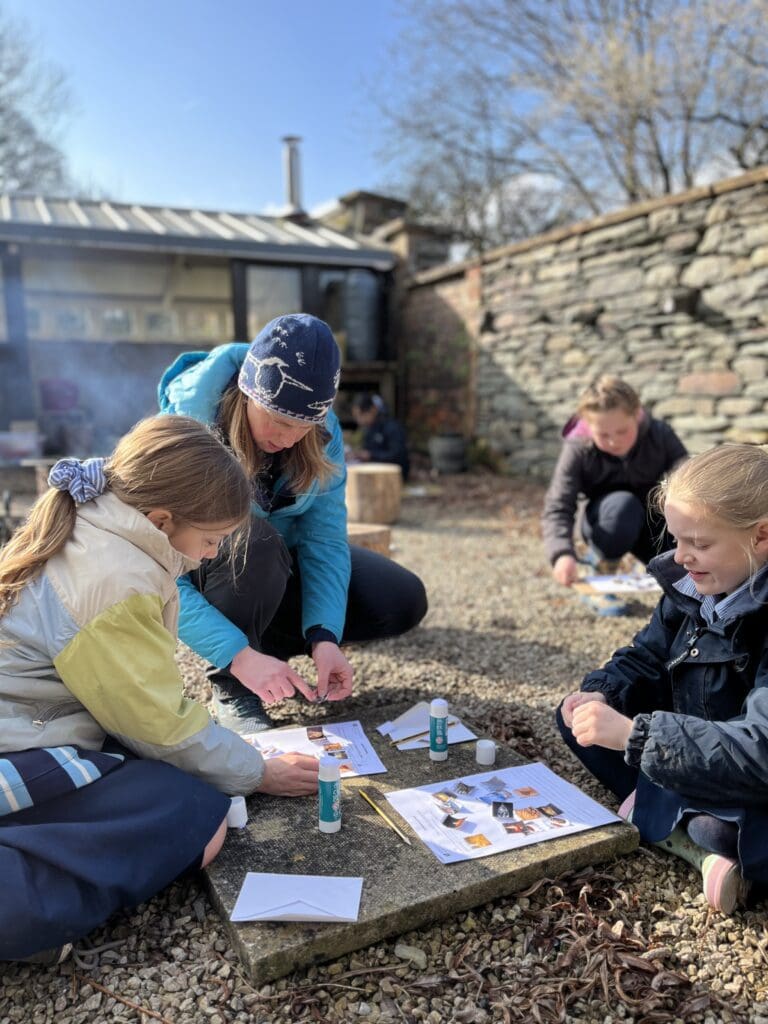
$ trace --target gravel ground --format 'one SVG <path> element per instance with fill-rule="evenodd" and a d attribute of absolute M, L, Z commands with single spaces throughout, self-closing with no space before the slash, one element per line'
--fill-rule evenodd
<path fill-rule="evenodd" d="M 248 983 L 199 881 L 178 883 L 131 914 L 119 915 L 90 938 L 91 951 L 58 968 L 0 965 L 0 1024 L 96 1024 L 103 1021 L 230 1024 L 294 1021 L 505 1022 L 746 1022 L 768 1024 L 768 936 L 765 904 L 728 918 L 709 911 L 700 892 L 700 877 L 680 861 L 648 846 L 635 854 L 581 873 L 543 882 L 527 893 L 489 904 L 437 926 L 416 931 L 257 989 Z M 357 674 L 357 695 L 346 709 L 442 694 L 472 722 L 531 757 L 540 758 L 612 807 L 611 797 L 587 777 L 557 739 L 551 713 L 557 700 L 644 623 L 653 601 L 644 598 L 626 619 L 601 620 L 551 581 L 538 538 L 537 516 L 543 492 L 531 483 L 475 476 L 440 480 L 441 495 L 406 499 L 403 517 L 394 532 L 395 557 L 420 574 L 428 586 L 431 608 L 423 625 L 408 636 L 350 651 Z M 183 649 L 178 656 L 190 692 L 205 701 L 208 695 L 198 659 Z M 287 703 L 280 716 L 289 721 L 296 708 Z"/>

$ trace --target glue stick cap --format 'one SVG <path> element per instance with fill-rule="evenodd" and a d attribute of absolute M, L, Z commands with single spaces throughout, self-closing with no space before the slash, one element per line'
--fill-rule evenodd
<path fill-rule="evenodd" d="M 448 713 L 448 705 L 446 700 L 441 698 L 434 698 L 430 704 L 430 715 L 434 717 L 446 717 Z"/>
<path fill-rule="evenodd" d="M 339 761 L 335 758 L 327 754 L 320 756 L 319 763 L 319 779 L 322 781 L 336 781 L 340 776 L 340 768 Z"/>
<path fill-rule="evenodd" d="M 245 800 L 243 796 L 233 796 L 231 800 L 230 808 L 227 814 L 227 828 L 242 828 L 247 825 L 248 815 Z"/>
<path fill-rule="evenodd" d="M 476 760 L 478 764 L 487 765 L 494 765 L 496 754 L 496 745 L 493 740 L 487 739 L 478 739 L 476 746 Z"/>

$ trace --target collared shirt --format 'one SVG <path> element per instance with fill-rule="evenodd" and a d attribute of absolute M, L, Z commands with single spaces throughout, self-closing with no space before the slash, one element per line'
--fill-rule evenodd
<path fill-rule="evenodd" d="M 754 579 L 749 577 L 735 590 L 731 593 L 722 597 L 714 595 L 700 595 L 690 575 L 687 574 L 673 584 L 675 589 L 686 596 L 696 599 L 700 602 L 702 619 L 710 626 L 715 620 L 725 618 L 728 609 L 740 594 L 749 589 Z"/>

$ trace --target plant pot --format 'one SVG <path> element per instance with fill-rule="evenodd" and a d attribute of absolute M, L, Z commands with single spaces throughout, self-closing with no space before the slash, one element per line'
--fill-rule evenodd
<path fill-rule="evenodd" d="M 451 433 L 434 436 L 428 440 L 428 448 L 432 467 L 437 473 L 450 474 L 460 473 L 466 471 L 467 465 L 467 448 L 466 441 L 463 435 L 456 433 Z"/>

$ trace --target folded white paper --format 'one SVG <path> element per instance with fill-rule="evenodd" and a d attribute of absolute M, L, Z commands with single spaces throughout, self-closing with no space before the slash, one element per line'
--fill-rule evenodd
<path fill-rule="evenodd" d="M 427 733 L 419 738 L 396 743 L 399 750 L 405 750 L 425 748 L 429 747 L 430 705 L 426 702 L 419 702 L 393 721 L 383 723 L 376 728 L 378 732 L 393 741 L 398 741 L 398 737 L 408 737 L 420 732 Z M 449 714 L 447 718 L 447 739 L 449 745 L 468 741 L 478 738 L 454 715 Z"/>
<path fill-rule="evenodd" d="M 248 872 L 230 917 L 231 921 L 307 921 L 334 922 L 357 921 L 363 878 L 331 876 L 295 875 Z"/>

